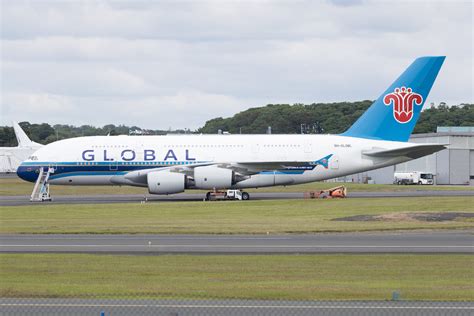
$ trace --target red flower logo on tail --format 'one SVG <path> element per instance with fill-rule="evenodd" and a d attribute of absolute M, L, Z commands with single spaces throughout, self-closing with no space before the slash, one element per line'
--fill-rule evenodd
<path fill-rule="evenodd" d="M 411 88 L 400 87 L 402 88 L 395 88 L 394 92 L 385 95 L 383 101 L 385 105 L 390 106 L 393 102 L 393 115 L 396 121 L 400 123 L 408 123 L 412 119 L 413 115 L 413 109 L 415 104 L 419 106 L 423 103 L 423 99 L 421 95 L 413 92 Z"/>

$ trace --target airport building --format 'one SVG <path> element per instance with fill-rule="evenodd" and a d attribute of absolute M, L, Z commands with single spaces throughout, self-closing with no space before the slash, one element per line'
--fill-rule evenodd
<path fill-rule="evenodd" d="M 415 143 L 431 143 L 444 144 L 448 145 L 446 149 L 424 157 L 401 164 L 371 171 L 348 176 L 338 180 L 350 182 L 385 184 L 390 184 L 394 182 L 394 172 L 410 172 L 417 171 L 431 173 L 434 175 L 435 184 L 466 185 L 474 185 L 474 127 L 438 127 L 436 133 L 414 134 L 411 136 L 409 141 Z"/>

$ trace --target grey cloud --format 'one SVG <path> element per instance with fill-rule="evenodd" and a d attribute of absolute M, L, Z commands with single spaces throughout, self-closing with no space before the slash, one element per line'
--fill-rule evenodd
<path fill-rule="evenodd" d="M 316 102 L 373 99 L 416 57 L 424 55 L 448 55 L 447 60 L 428 102 L 472 102 L 472 2 L 459 2 L 456 6 L 449 2 L 359 2 L 343 5 L 326 2 L 229 2 L 81 1 L 60 2 L 56 1 L 2 1 L 1 71 L 2 75 L 1 124 L 9 124 L 10 119 L 39 121 L 44 120 L 37 112 L 43 107 L 52 111 L 48 118 L 52 123 L 125 123 L 152 128 L 183 127 L 199 127 L 208 118 L 230 115 L 252 106 L 281 102 Z"/>
<path fill-rule="evenodd" d="M 151 2 L 93 1 L 40 1 L 36 2 L 24 1 L 4 3 L 2 17 L 3 37 L 8 38 L 34 38 L 40 36 L 115 37 L 162 39 L 187 41 L 250 40 L 279 39 L 296 40 L 309 37 L 343 36 L 346 31 L 357 32 L 361 35 L 370 30 L 370 34 L 388 30 L 394 31 L 410 31 L 415 26 L 422 25 L 424 18 L 418 14 L 423 5 L 418 3 L 402 3 L 397 6 L 384 2 L 363 6 L 338 7 L 325 2 L 311 1 L 253 2 L 200 1 L 196 2 Z"/>

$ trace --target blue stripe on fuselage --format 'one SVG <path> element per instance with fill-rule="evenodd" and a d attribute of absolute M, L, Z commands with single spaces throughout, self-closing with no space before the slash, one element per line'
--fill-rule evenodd
<path fill-rule="evenodd" d="M 56 171 L 50 175 L 50 179 L 56 179 L 65 177 L 82 175 L 80 176 L 108 175 L 106 174 L 115 175 L 124 174 L 131 171 L 155 168 L 166 167 L 174 165 L 184 165 L 191 164 L 191 162 L 156 163 L 142 163 L 138 162 L 128 163 L 112 163 L 108 162 L 81 163 L 79 164 L 75 162 L 24 162 L 17 168 L 17 174 L 21 179 L 32 182 L 36 182 L 39 172 L 40 167 L 46 169 L 49 167 L 53 167 Z M 193 164 L 200 162 L 192 162 Z"/>
<path fill-rule="evenodd" d="M 45 171 L 49 167 L 53 167 L 56 171 L 50 175 L 50 179 L 57 179 L 66 177 L 79 176 L 122 175 L 131 171 L 180 165 L 189 165 L 207 162 L 205 161 L 183 161 L 165 162 L 160 162 L 24 162 L 17 168 L 17 173 L 20 178 L 27 181 L 34 182 L 37 180 L 39 169 L 44 167 Z M 308 170 L 312 170 L 320 163 L 317 161 L 311 165 L 296 167 L 292 167 L 276 170 L 263 171 L 258 174 L 265 175 L 271 175 L 275 174 L 286 175 L 301 175 Z M 331 155 L 324 158 L 329 158 Z"/>
<path fill-rule="evenodd" d="M 107 176 L 122 175 L 128 173 L 125 171 L 80 171 L 78 172 L 71 172 L 56 174 L 52 174 L 50 177 L 51 180 L 63 178 L 67 177 L 80 176 Z"/>

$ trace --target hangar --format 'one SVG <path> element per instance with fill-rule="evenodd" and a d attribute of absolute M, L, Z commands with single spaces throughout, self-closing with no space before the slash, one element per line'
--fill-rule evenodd
<path fill-rule="evenodd" d="M 434 176 L 435 184 L 466 185 L 474 185 L 474 127 L 438 127 L 436 133 L 413 134 L 409 141 L 415 143 L 428 143 L 449 144 L 448 148 L 433 154 L 401 164 L 380 169 L 348 176 L 338 180 L 351 182 L 384 184 L 388 184 L 393 183 L 394 177 L 394 172 L 403 172 L 420 171 L 432 173 Z"/>

